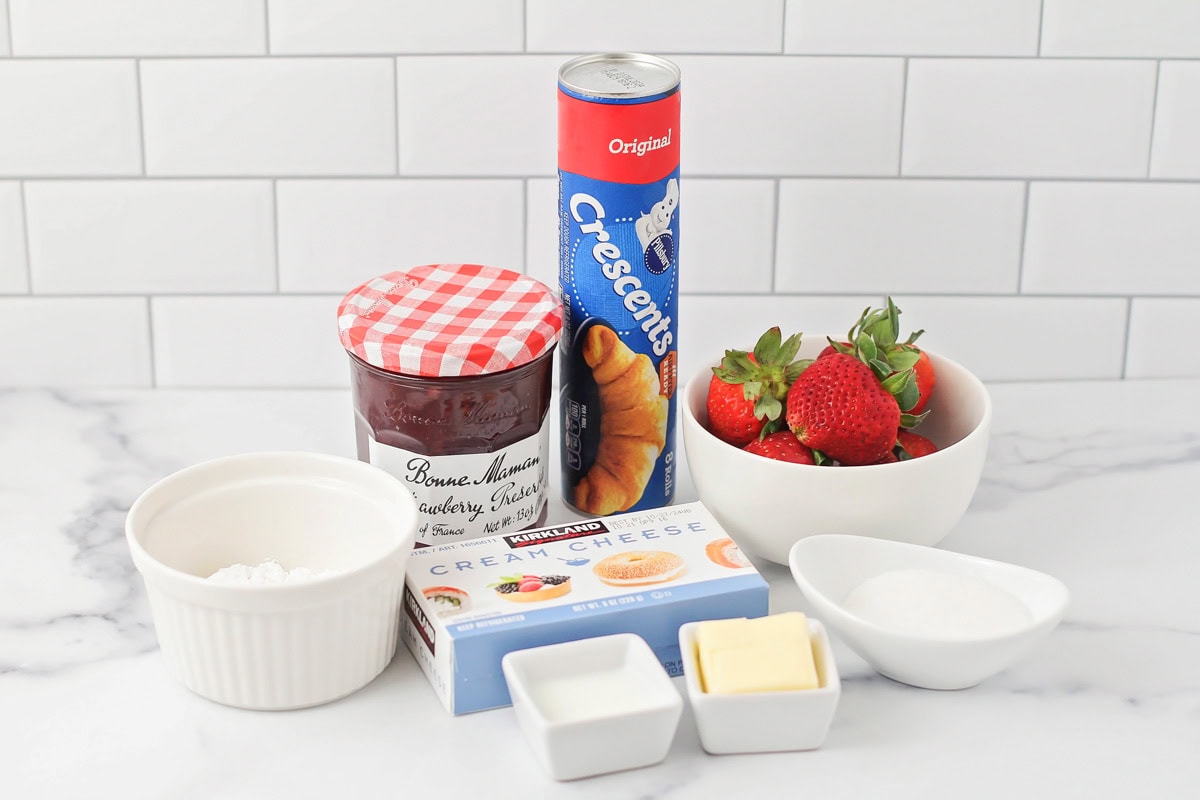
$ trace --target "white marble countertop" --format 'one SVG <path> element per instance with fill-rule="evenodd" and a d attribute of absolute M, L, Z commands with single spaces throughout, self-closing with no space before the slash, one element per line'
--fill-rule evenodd
<path fill-rule="evenodd" d="M 206 458 L 261 449 L 305 449 L 352 455 L 349 394 L 335 391 L 0 392 L 0 796 L 16 799 L 65 797 L 174 798 L 342 797 L 777 797 L 1014 798 L 1195 797 L 1200 778 L 1200 538 L 1193 503 L 1200 481 L 1200 382 L 1196 381 L 994 384 L 995 424 L 987 466 L 974 504 L 943 547 L 1027 565 L 1059 576 L 1075 599 L 1063 623 L 1039 649 L 1010 670 L 970 690 L 946 693 L 912 689 L 876 675 L 847 649 L 834 649 L 844 677 L 843 697 L 828 740 L 819 752 L 711 757 L 701 750 L 691 715 L 686 711 L 670 755 L 658 766 L 559 785 L 541 773 L 508 708 L 455 718 L 446 713 L 405 649 L 374 683 L 343 701 L 299 712 L 260 713 L 226 709 L 173 684 L 160 661 L 140 580 L 132 568 L 123 535 L 124 511 L 147 485 L 170 471 Z M 767 565 L 774 611 L 805 607 L 784 569 Z M 684 479 L 678 499 L 695 499 L 694 488 Z M 567 517 L 559 504 L 549 521 Z"/>

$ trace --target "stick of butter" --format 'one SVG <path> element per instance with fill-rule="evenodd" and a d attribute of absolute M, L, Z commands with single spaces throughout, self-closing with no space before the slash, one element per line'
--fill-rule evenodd
<path fill-rule="evenodd" d="M 697 628 L 696 637 L 699 658 L 701 686 L 706 693 L 740 693 L 801 690 L 819 688 L 819 683 L 805 615 L 798 611 L 752 619 L 740 618 L 701 622 Z"/>

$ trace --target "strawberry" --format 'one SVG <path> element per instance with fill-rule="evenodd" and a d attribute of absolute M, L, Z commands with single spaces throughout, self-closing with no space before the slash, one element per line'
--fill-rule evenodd
<path fill-rule="evenodd" d="M 812 362 L 797 378 L 788 393 L 786 419 L 788 426 L 801 442 L 824 456 L 847 465 L 871 464 L 884 457 L 896 442 L 896 433 L 901 421 L 901 412 L 897 401 L 868 365 L 852 355 L 835 353 Z"/>
<path fill-rule="evenodd" d="M 848 342 L 841 342 L 836 344 L 831 343 L 821 350 L 817 357 L 819 359 L 836 352 L 842 352 L 853 353 L 853 346 Z M 840 349 L 836 346 L 840 344 Z"/>
<path fill-rule="evenodd" d="M 915 427 L 924 417 L 928 401 L 937 380 L 929 356 L 913 344 L 925 331 L 920 330 L 913 333 L 903 342 L 898 342 L 900 310 L 889 297 L 885 308 L 864 310 L 848 335 L 849 342 L 835 342 L 831 339 L 822 356 L 829 350 L 851 355 L 869 366 L 888 391 L 893 394 L 902 412 L 901 425 L 905 428 Z"/>
<path fill-rule="evenodd" d="M 936 375 L 928 354 L 910 345 L 896 345 L 897 348 L 909 347 L 918 353 L 918 359 L 912 366 L 918 395 L 918 400 L 907 413 L 916 416 L 921 415 L 925 410 L 936 384 Z"/>
<path fill-rule="evenodd" d="M 760 337 L 752 353 L 736 350 L 727 350 L 720 366 L 714 367 L 706 402 L 710 431 L 725 442 L 741 447 L 756 439 L 782 428 L 783 401 L 792 382 L 808 362 L 802 361 L 793 362 L 800 346 L 801 337 L 798 333 L 783 341 L 779 327 L 772 327 Z"/>
<path fill-rule="evenodd" d="M 937 451 L 936 445 L 926 437 L 908 430 L 901 429 L 898 433 L 894 450 L 896 457 L 900 460 L 906 460 L 921 457 Z"/>
<path fill-rule="evenodd" d="M 816 461 L 812 450 L 801 443 L 797 437 L 789 431 L 783 430 L 768 435 L 761 439 L 752 441 L 743 448 L 745 451 L 776 460 L 788 462 L 814 465 Z"/>

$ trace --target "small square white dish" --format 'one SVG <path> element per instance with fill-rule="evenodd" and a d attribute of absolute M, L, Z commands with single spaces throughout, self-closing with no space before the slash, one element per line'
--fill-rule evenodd
<path fill-rule="evenodd" d="M 687 691 L 693 710 L 703 749 L 712 754 L 778 752 L 816 749 L 822 745 L 830 728 L 841 693 L 841 682 L 825 628 L 819 621 L 809 618 L 807 622 L 819 683 L 819 688 L 806 690 L 733 694 L 705 693 L 701 681 L 696 636 L 700 622 L 687 623 L 680 628 L 679 637 Z"/>
<path fill-rule="evenodd" d="M 616 634 L 509 652 L 502 659 L 502 668 L 520 728 L 544 768 L 554 779 L 563 781 L 657 764 L 667 756 L 683 709 L 683 699 L 652 650 L 642 638 L 633 634 Z"/>
<path fill-rule="evenodd" d="M 971 687 L 1004 669 L 1026 654 L 1059 623 L 1069 605 L 1070 593 L 1066 586 L 1052 576 L 1021 566 L 930 547 L 861 536 L 830 534 L 807 537 L 795 543 L 788 554 L 792 576 L 811 606 L 843 640 L 877 672 L 896 681 L 922 688 L 951 690 Z M 926 585 L 910 582 L 907 587 L 893 584 L 900 591 L 886 607 L 869 615 L 854 602 L 855 594 L 871 582 L 891 576 L 916 574 L 937 578 Z M 994 604 L 1000 599 L 1023 613 L 1018 620 Z"/>

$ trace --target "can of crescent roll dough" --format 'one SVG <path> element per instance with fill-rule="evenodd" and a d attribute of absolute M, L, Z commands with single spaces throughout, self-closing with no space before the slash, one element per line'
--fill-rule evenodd
<path fill-rule="evenodd" d="M 586 514 L 596 516 L 670 505 L 675 491 L 675 423 L 677 386 L 680 120 L 680 70 L 672 62 L 650 55 L 621 53 L 591 55 L 570 60 L 559 71 L 558 130 L 561 301 L 563 305 L 563 334 L 559 344 L 563 488 L 565 503 Z"/>

